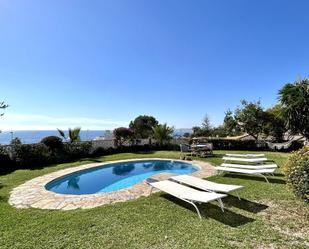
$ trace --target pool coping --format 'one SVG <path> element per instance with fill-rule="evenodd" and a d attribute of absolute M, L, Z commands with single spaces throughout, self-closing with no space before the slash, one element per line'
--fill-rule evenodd
<path fill-rule="evenodd" d="M 213 166 L 206 162 L 194 160 L 188 161 L 166 158 L 141 158 L 139 159 L 130 159 L 93 163 L 65 169 L 37 177 L 22 184 L 12 190 L 9 200 L 9 204 L 17 208 L 33 208 L 57 210 L 71 210 L 80 208 L 83 209 L 88 209 L 108 204 L 136 199 L 142 196 L 150 196 L 150 189 L 145 180 L 131 187 L 112 192 L 105 192 L 93 194 L 81 195 L 58 194 L 54 192 L 48 191 L 45 187 L 48 183 L 69 174 L 75 173 L 82 170 L 89 169 L 101 166 L 108 165 L 115 163 L 126 162 L 150 160 L 173 161 L 184 162 L 189 163 L 200 168 L 199 170 L 189 174 L 195 176 L 202 178 L 208 177 L 215 174 L 215 170 Z M 163 180 L 167 179 L 173 175 L 172 173 L 160 173 L 152 176 L 152 178 Z"/>

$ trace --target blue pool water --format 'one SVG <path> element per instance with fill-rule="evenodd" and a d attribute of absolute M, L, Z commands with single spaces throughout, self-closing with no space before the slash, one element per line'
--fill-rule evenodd
<path fill-rule="evenodd" d="M 164 172 L 166 173 L 183 174 L 189 174 L 198 170 L 198 168 L 188 163 L 166 160 L 148 160 L 146 161 L 136 161 L 117 163 L 102 166 L 77 172 L 58 179 L 51 182 L 46 185 L 46 189 L 57 193 L 78 195 L 85 194 L 92 194 L 102 192 L 111 192 L 122 189 L 127 188 L 136 184 L 153 175 Z"/>

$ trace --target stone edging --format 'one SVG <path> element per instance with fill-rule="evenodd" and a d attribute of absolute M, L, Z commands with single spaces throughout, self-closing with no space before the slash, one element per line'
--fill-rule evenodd
<path fill-rule="evenodd" d="M 155 160 L 168 160 L 181 161 L 181 160 L 154 158 L 143 158 L 141 159 L 134 159 L 95 163 L 78 166 L 58 171 L 38 177 L 28 181 L 12 190 L 9 200 L 9 204 L 17 208 L 33 208 L 48 209 L 69 210 L 81 208 L 86 209 L 92 208 L 103 205 L 135 199 L 136 199 L 142 196 L 148 196 L 150 193 L 150 189 L 146 182 L 144 181 L 129 188 L 107 193 L 100 193 L 84 195 L 65 195 L 52 192 L 45 189 L 45 185 L 53 180 L 68 174 L 82 170 L 105 165 L 115 163 L 132 161 Z M 193 161 L 188 162 L 201 168 L 197 171 L 191 174 L 202 178 L 213 175 L 215 171 L 214 167 L 205 162 L 193 160 Z M 166 173 L 160 173 L 151 177 L 161 180 L 167 179 L 174 174 Z"/>

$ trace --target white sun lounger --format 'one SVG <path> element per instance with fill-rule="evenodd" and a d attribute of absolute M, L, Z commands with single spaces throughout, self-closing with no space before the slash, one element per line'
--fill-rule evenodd
<path fill-rule="evenodd" d="M 152 182 L 148 182 L 148 183 L 152 188 L 150 189 L 156 188 L 162 191 L 182 200 L 192 205 L 193 205 L 196 210 L 199 217 L 200 218 L 202 218 L 200 212 L 195 203 L 205 203 L 213 201 L 218 201 L 222 211 L 224 212 L 224 207 L 221 198 L 228 196 L 224 194 L 220 194 L 212 192 L 206 192 L 197 190 L 168 180 L 163 180 L 165 181 Z"/>
<path fill-rule="evenodd" d="M 270 164 L 254 165 L 249 165 L 235 164 L 223 163 L 219 166 L 226 167 L 234 168 L 247 169 L 271 169 L 279 167 L 275 164 Z"/>
<path fill-rule="evenodd" d="M 226 156 L 231 157 L 237 157 L 252 158 L 265 157 L 265 154 L 226 154 Z"/>
<path fill-rule="evenodd" d="M 224 193 L 228 193 L 232 191 L 235 191 L 241 188 L 243 188 L 243 186 L 237 185 L 221 184 L 209 181 L 196 177 L 188 175 L 180 175 L 169 178 L 180 183 L 182 183 L 199 189 L 207 191 L 217 192 Z M 240 200 L 240 198 L 237 192 L 236 193 L 239 200 Z"/>
<path fill-rule="evenodd" d="M 230 157 L 223 157 L 222 159 L 225 161 L 235 161 L 244 162 L 255 163 L 267 161 L 267 158 L 246 158 Z"/>
<path fill-rule="evenodd" d="M 214 168 L 216 169 L 216 170 L 225 172 L 236 173 L 246 174 L 257 175 L 264 177 L 267 182 L 268 184 L 269 182 L 265 175 L 263 174 L 273 174 L 275 170 L 275 168 L 271 169 L 243 169 L 237 168 L 225 167 L 219 166 Z"/>

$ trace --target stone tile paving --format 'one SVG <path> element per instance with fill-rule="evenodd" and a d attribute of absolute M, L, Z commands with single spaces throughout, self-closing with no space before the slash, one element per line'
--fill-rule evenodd
<path fill-rule="evenodd" d="M 97 207 L 102 205 L 136 199 L 142 196 L 148 196 L 150 193 L 150 186 L 144 181 L 129 188 L 107 193 L 101 193 L 82 195 L 75 195 L 59 194 L 46 190 L 45 185 L 51 181 L 68 174 L 86 169 L 114 163 L 144 160 L 170 160 L 172 159 L 152 158 L 144 158 L 142 159 L 121 160 L 110 162 L 106 162 L 94 163 L 66 169 L 41 176 L 28 181 L 12 190 L 9 200 L 9 203 L 16 208 L 33 208 L 48 209 L 69 210 L 81 208 L 86 209 Z M 199 167 L 201 169 L 191 174 L 201 178 L 204 178 L 215 174 L 215 168 L 208 163 L 194 160 L 189 162 Z M 169 173 L 160 173 L 151 177 L 160 180 L 164 180 L 174 175 Z M 182 161 L 180 160 L 172 160 L 175 161 Z"/>

